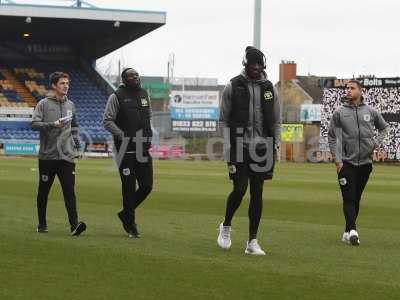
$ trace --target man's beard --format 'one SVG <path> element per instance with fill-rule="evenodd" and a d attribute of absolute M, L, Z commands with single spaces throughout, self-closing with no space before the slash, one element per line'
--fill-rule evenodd
<path fill-rule="evenodd" d="M 140 82 L 132 83 L 134 82 L 129 83 L 131 82 L 126 82 L 125 84 L 128 88 L 136 90 L 140 88 Z"/>

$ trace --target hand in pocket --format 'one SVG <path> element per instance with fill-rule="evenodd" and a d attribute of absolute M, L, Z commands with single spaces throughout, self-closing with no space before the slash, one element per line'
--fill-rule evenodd
<path fill-rule="evenodd" d="M 339 174 L 343 167 L 343 163 L 336 163 L 337 174 Z"/>

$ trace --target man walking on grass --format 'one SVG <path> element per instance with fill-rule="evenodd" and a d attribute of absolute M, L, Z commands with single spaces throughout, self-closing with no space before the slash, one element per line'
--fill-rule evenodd
<path fill-rule="evenodd" d="M 104 112 L 103 119 L 104 126 L 113 136 L 122 187 L 123 209 L 117 214 L 128 237 L 139 238 L 140 235 L 136 221 L 136 210 L 148 196 L 152 190 L 153 184 L 153 167 L 152 158 L 149 152 L 151 144 L 152 131 L 151 126 L 151 106 L 149 97 L 146 90 L 142 88 L 139 73 L 135 70 L 131 68 L 126 68 L 121 74 L 122 83 L 115 92 L 110 95 Z"/>
<path fill-rule="evenodd" d="M 37 206 L 39 223 L 37 227 L 37 232 L 42 233 L 48 233 L 46 217 L 46 212 L 49 193 L 56 175 L 61 183 L 64 199 L 70 225 L 71 235 L 77 236 L 87 229 L 85 222 L 78 222 L 78 217 L 76 205 L 75 186 L 75 165 L 74 160 L 78 155 L 78 151 L 80 147 L 78 127 L 76 119 L 75 107 L 72 101 L 67 98 L 69 87 L 69 75 L 62 72 L 56 72 L 50 75 L 50 83 L 52 90 L 52 94 L 40 101 L 35 108 L 31 124 L 33 129 L 40 131 L 39 172 L 39 182 L 37 198 Z"/>
<path fill-rule="evenodd" d="M 329 147 L 335 162 L 338 178 L 343 200 L 343 209 L 345 220 L 345 231 L 342 236 L 342 241 L 357 247 L 360 243 L 359 235 L 357 231 L 356 222 L 359 212 L 361 196 L 368 181 L 372 168 L 372 158 L 374 150 L 378 148 L 389 131 L 389 125 L 386 123 L 381 114 L 371 107 L 364 103 L 364 99 L 362 95 L 362 84 L 356 80 L 351 80 L 347 83 L 346 90 L 346 102 L 334 112 L 330 122 L 328 134 Z M 374 139 L 374 132 L 376 128 L 380 134 Z"/>
<path fill-rule="evenodd" d="M 257 240 L 257 233 L 262 214 L 263 199 L 262 198 L 264 181 L 272 179 L 277 150 L 279 152 L 281 126 L 281 106 L 277 92 L 272 83 L 267 79 L 265 71 L 266 65 L 264 53 L 253 47 L 247 47 L 242 63 L 244 68 L 241 74 L 232 79 L 224 89 L 221 106 L 221 118 L 229 132 L 229 152 L 228 165 L 229 177 L 233 183 L 233 190 L 228 197 L 227 201 L 224 221 L 220 224 L 217 242 L 222 249 L 229 249 L 231 245 L 231 222 L 236 211 L 239 207 L 249 185 L 250 185 L 250 200 L 248 212 L 249 222 L 249 235 L 245 251 L 246 254 L 255 255 L 265 255 Z"/>

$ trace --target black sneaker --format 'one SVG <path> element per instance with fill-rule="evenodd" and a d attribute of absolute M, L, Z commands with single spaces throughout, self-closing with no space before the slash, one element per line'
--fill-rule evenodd
<path fill-rule="evenodd" d="M 132 231 L 132 226 L 129 222 L 124 211 L 120 211 L 117 215 L 121 222 L 126 233 L 130 236 L 133 234 Z"/>
<path fill-rule="evenodd" d="M 37 228 L 37 232 L 40 233 L 48 233 L 48 229 L 46 225 L 38 225 Z"/>
<path fill-rule="evenodd" d="M 71 228 L 71 236 L 78 236 L 83 232 L 85 231 L 87 226 L 86 225 L 84 222 L 79 222 L 75 228 Z"/>
<path fill-rule="evenodd" d="M 132 230 L 130 235 L 128 236 L 135 238 L 140 238 L 141 236 L 138 230 L 137 225 L 138 224 L 133 224 L 132 226 Z"/>

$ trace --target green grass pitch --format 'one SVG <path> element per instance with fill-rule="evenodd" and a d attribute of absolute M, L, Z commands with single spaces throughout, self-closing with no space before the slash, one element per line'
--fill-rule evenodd
<path fill-rule="evenodd" d="M 247 212 L 248 193 L 233 221 L 232 247 L 230 251 L 222 251 L 216 244 L 217 228 L 223 216 L 226 198 L 232 186 L 228 179 L 226 165 L 220 162 L 155 161 L 155 190 L 136 214 L 142 239 L 130 239 L 126 237 L 116 216 L 121 204 L 121 191 L 119 177 L 111 160 L 82 160 L 77 167 L 77 190 L 79 215 L 88 225 L 88 231 L 78 238 L 69 236 L 66 213 L 57 179 L 49 196 L 48 217 L 49 234 L 35 233 L 36 218 L 37 160 L 25 158 L 1 158 L 0 163 L 0 299 L 164 299 L 400 299 L 400 167 L 376 165 L 363 198 L 358 223 L 361 243 L 360 247 L 345 246 L 340 240 L 343 229 L 341 202 L 334 166 L 329 164 L 281 164 L 277 167 L 274 181 L 264 183 L 264 212 L 259 235 L 259 242 L 267 252 L 266 257 L 249 257 L 244 255 L 248 226 Z"/>

